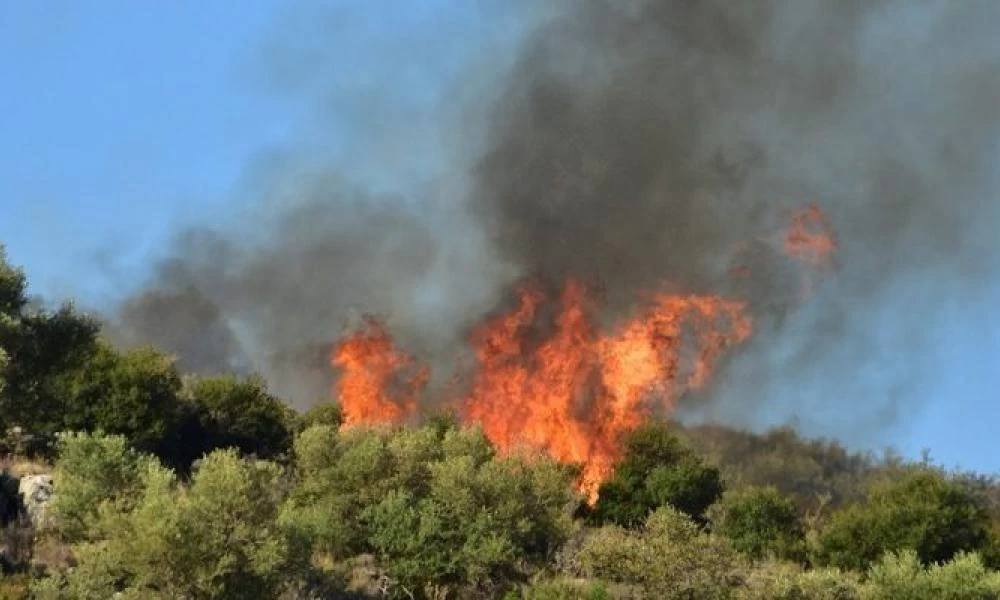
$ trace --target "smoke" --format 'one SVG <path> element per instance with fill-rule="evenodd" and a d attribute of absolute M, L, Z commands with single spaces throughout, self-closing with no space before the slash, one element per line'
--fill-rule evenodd
<path fill-rule="evenodd" d="M 1000 217 L 987 176 L 995 160 L 1000 45 L 990 40 L 1000 9 L 990 3 L 824 2 L 752 2 L 654 0 L 621 3 L 581 1 L 545 26 L 525 47 L 490 121 L 491 145 L 478 169 L 475 200 L 500 251 L 528 272 L 558 281 L 569 272 L 598 279 L 620 303 L 665 279 L 681 289 L 705 293 L 734 289 L 726 270 L 744 242 L 759 241 L 783 225 L 793 207 L 816 200 L 829 214 L 840 239 L 839 270 L 820 284 L 809 305 L 797 308 L 791 274 L 759 243 L 741 295 L 752 300 L 759 323 L 755 341 L 731 363 L 719 385 L 688 407 L 691 415 L 758 426 L 797 417 L 805 429 L 869 442 L 921 406 L 929 383 L 943 376 L 936 340 L 945 326 L 941 307 L 980 298 L 997 270 L 982 223 Z"/>
<path fill-rule="evenodd" d="M 980 301 L 998 274 L 988 223 L 1000 222 L 991 178 L 1000 105 L 1000 45 L 994 41 L 1000 6 L 991 2 L 765 0 L 751 3 L 720 0 L 583 0 L 540 5 L 514 4 L 495 22 L 482 13 L 462 14 L 483 29 L 500 22 L 505 32 L 478 46 L 452 26 L 427 32 L 444 55 L 445 39 L 470 49 L 464 62 L 420 54 L 424 36 L 401 37 L 384 57 L 390 68 L 342 111 L 367 123 L 351 153 L 298 162 L 293 152 L 250 195 L 249 227 L 184 231 L 145 289 L 124 302 L 116 320 L 120 339 L 166 344 L 192 369 L 259 369 L 300 405 L 323 395 L 330 376 L 324 350 L 363 312 L 381 312 L 409 351 L 443 366 L 461 354 L 461 339 L 471 324 L 502 301 L 513 280 L 528 275 L 552 286 L 571 275 L 602 284 L 611 322 L 643 291 L 657 288 L 738 296 L 750 300 L 759 326 L 754 340 L 730 362 L 715 387 L 684 405 L 687 416 L 758 426 L 795 418 L 812 433 L 845 434 L 848 440 L 871 441 L 921 408 L 929 381 L 940 383 L 942 309 Z M 826 274 L 803 305 L 798 268 L 769 241 L 788 224 L 794 209 L 815 200 L 831 218 L 840 245 L 836 271 Z M 434 71 L 441 91 L 414 109 L 400 80 L 415 66 Z M 372 175 L 381 163 L 405 175 L 390 192 Z M 750 278 L 733 279 L 733 266 L 749 266 Z"/>
<path fill-rule="evenodd" d="M 369 312 L 385 316 L 395 335 L 421 355 L 443 355 L 457 344 L 454 320 L 468 322 L 491 304 L 476 288 L 476 280 L 489 275 L 478 270 L 485 261 L 473 241 L 448 247 L 435 232 L 454 230 L 447 240 L 454 244 L 470 226 L 439 212 L 421 214 L 401 197 L 372 195 L 321 173 L 307 176 L 292 192 L 292 206 L 260 218 L 264 231 L 237 236 L 228 231 L 187 230 L 174 246 L 176 254 L 160 262 L 151 285 L 123 303 L 117 321 L 119 339 L 135 343 L 152 341 L 179 354 L 181 368 L 194 371 L 261 370 L 275 389 L 302 404 L 326 397 L 330 380 L 329 347 Z"/>

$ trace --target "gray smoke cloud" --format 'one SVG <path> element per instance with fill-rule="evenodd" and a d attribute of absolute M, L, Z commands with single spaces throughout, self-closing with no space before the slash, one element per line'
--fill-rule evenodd
<path fill-rule="evenodd" d="M 279 391 L 303 403 L 323 393 L 330 376 L 324 350 L 360 312 L 382 313 L 408 348 L 437 366 L 459 359 L 466 328 L 502 302 L 513 281 L 528 275 L 555 286 L 569 275 L 600 283 L 608 298 L 610 320 L 628 310 L 637 293 L 666 285 L 678 291 L 726 294 L 749 299 L 758 322 L 755 338 L 731 359 L 713 388 L 683 406 L 687 417 L 759 426 L 796 418 L 808 432 L 845 435 L 848 441 L 871 442 L 920 408 L 928 382 L 940 380 L 943 356 L 934 341 L 947 324 L 939 309 L 978 303 L 995 288 L 997 260 L 990 224 L 1000 222 L 992 177 L 1000 102 L 1000 46 L 993 35 L 1000 23 L 1000 5 L 989 1 L 951 2 L 772 0 L 739 3 L 722 0 L 581 1 L 511 6 L 528 32 L 500 58 L 480 56 L 452 79 L 447 110 L 432 110 L 414 151 L 436 153 L 445 168 L 404 193 L 382 194 L 344 177 L 344 164 L 334 160 L 315 169 L 277 168 L 279 185 L 256 191 L 253 231 L 185 231 L 146 289 L 123 303 L 117 330 L 123 338 L 166 344 L 194 369 L 244 368 L 262 370 Z M 797 208 L 815 200 L 830 217 L 840 243 L 836 271 L 825 273 L 807 304 L 800 301 L 801 268 L 778 252 L 773 241 Z M 392 130 L 381 130 L 370 161 L 384 155 Z M 749 265 L 751 277 L 734 280 L 731 268 Z M 395 80 L 376 89 L 395 99 Z"/>

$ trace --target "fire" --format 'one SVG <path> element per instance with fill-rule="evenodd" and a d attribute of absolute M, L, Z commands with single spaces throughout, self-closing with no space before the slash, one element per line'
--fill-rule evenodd
<path fill-rule="evenodd" d="M 412 357 L 396 348 L 392 339 L 379 322 L 369 316 L 365 323 L 365 327 L 339 343 L 334 352 L 332 364 L 343 370 L 335 388 L 342 408 L 345 426 L 386 422 L 401 422 L 412 416 L 416 410 L 418 396 L 429 375 L 429 370 L 418 365 Z"/>
<path fill-rule="evenodd" d="M 810 264 L 817 266 L 829 266 L 832 261 L 832 256 L 836 249 L 837 245 L 832 228 L 827 217 L 816 204 L 811 204 L 793 215 L 791 226 L 786 235 L 784 244 L 786 254 Z"/>
<path fill-rule="evenodd" d="M 583 465 L 581 486 L 593 502 L 599 484 L 609 476 L 614 463 L 620 458 L 619 436 L 643 422 L 657 408 L 669 410 L 680 392 L 705 385 L 717 357 L 730 345 L 744 340 L 750 335 L 751 323 L 742 303 L 713 297 L 661 295 L 655 298 L 644 311 L 605 336 L 597 332 L 590 317 L 593 309 L 583 287 L 571 279 L 563 289 L 548 338 L 539 341 L 531 340 L 543 296 L 536 291 L 522 290 L 518 308 L 483 325 L 473 336 L 480 366 L 464 404 L 464 417 L 467 422 L 481 423 L 487 436 L 504 452 L 523 447 L 541 449 L 557 460 Z M 688 361 L 682 354 L 684 349 L 695 350 Z"/>
<path fill-rule="evenodd" d="M 621 455 L 620 437 L 658 412 L 669 412 L 683 393 L 708 385 L 718 359 L 731 347 L 748 339 L 753 325 L 744 302 L 716 296 L 661 294 L 648 298 L 632 316 L 601 332 L 593 320 L 599 308 L 584 285 L 570 278 L 555 299 L 530 284 L 519 289 L 514 309 L 489 319 L 473 330 L 470 339 L 477 367 L 453 402 L 463 423 L 479 425 L 502 453 L 524 449 L 543 451 L 557 460 L 582 465 L 580 488 L 594 503 L 600 484 L 608 478 Z M 336 346 L 332 363 L 342 371 L 336 390 L 344 411 L 345 426 L 407 421 L 415 415 L 419 398 L 430 372 L 398 347 L 378 321 L 368 320 L 365 327 Z M 837 245 L 827 218 L 815 203 L 795 213 L 789 228 L 782 235 L 784 253 L 810 267 L 829 268 Z M 749 267 L 740 264 L 729 273 L 735 278 L 751 278 Z"/>
<path fill-rule="evenodd" d="M 815 202 L 793 214 L 791 225 L 786 234 L 784 242 L 784 250 L 787 255 L 800 261 L 810 268 L 803 271 L 800 295 L 804 302 L 814 295 L 816 284 L 816 269 L 827 270 L 833 267 L 833 255 L 837 248 L 837 244 L 830 221 Z"/>
<path fill-rule="evenodd" d="M 706 384 L 716 358 L 730 346 L 748 338 L 752 327 L 741 302 L 712 297 L 664 295 L 654 297 L 640 314 L 619 325 L 611 334 L 600 334 L 592 321 L 595 308 L 583 286 L 572 280 L 565 285 L 555 307 L 543 293 L 531 287 L 521 288 L 515 309 L 485 322 L 471 336 L 478 366 L 465 397 L 457 404 L 464 423 L 477 423 L 502 453 L 522 449 L 541 450 L 558 460 L 582 465 L 581 488 L 593 502 L 600 484 L 610 475 L 614 463 L 620 458 L 619 437 L 642 422 L 657 409 L 669 410 L 680 393 Z M 347 424 L 402 421 L 412 414 L 427 371 L 420 368 L 400 393 L 392 394 L 385 387 L 401 369 L 414 367 L 412 358 L 396 349 L 387 333 L 375 322 L 337 346 L 335 364 L 344 370 L 338 388 Z"/>

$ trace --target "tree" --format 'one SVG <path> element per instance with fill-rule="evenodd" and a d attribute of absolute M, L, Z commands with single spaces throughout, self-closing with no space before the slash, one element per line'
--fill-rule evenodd
<path fill-rule="evenodd" d="M 505 583 L 519 578 L 518 565 L 541 565 L 569 532 L 569 519 L 565 509 L 571 502 L 569 482 L 553 463 L 543 462 L 528 465 L 514 459 L 499 459 L 478 463 L 472 456 L 450 456 L 432 466 L 430 490 L 423 498 L 405 489 L 397 489 L 363 513 L 374 550 L 394 580 L 406 590 L 433 589 L 438 597 L 445 591 L 466 588 L 494 591 Z"/>
<path fill-rule="evenodd" d="M 185 395 L 200 416 L 207 446 L 204 451 L 231 447 L 260 458 L 272 459 L 283 455 L 290 450 L 293 436 L 295 413 L 284 401 L 270 393 L 263 378 L 256 375 L 244 378 L 228 375 L 188 379 Z"/>
<path fill-rule="evenodd" d="M 752 569 L 747 570 L 743 583 L 737 594 L 738 600 L 861 600 L 861 586 L 857 574 L 830 568 L 815 568 L 805 569 L 800 565 L 772 562 L 762 562 L 754 565 Z"/>
<path fill-rule="evenodd" d="M 385 433 L 356 428 L 339 434 L 337 429 L 326 425 L 316 425 L 305 430 L 296 437 L 293 450 L 296 461 L 296 483 L 283 510 L 282 520 L 290 530 L 313 546 L 317 552 L 335 559 L 342 559 L 365 551 L 365 533 L 360 521 L 360 511 L 385 497 L 392 488 L 393 458 L 387 446 Z"/>
<path fill-rule="evenodd" d="M 707 534 L 687 515 L 671 507 L 661 507 L 649 515 L 641 529 L 629 530 L 613 525 L 603 527 L 587 539 L 580 551 L 580 560 L 586 572 L 591 576 L 639 588 L 642 597 L 659 598 L 695 598 L 708 600 L 730 598 L 737 584 L 735 577 L 739 564 L 737 555 L 724 539 Z"/>
<path fill-rule="evenodd" d="M 181 387 L 181 380 L 172 358 L 151 348 L 140 348 L 120 353 L 102 341 L 82 364 L 59 378 L 67 400 L 63 418 L 64 427 L 72 430 L 93 431 L 124 435 L 136 449 L 148 452 L 170 452 L 166 439 L 179 418 L 178 397 Z"/>
<path fill-rule="evenodd" d="M 721 501 L 710 509 L 709 514 L 713 531 L 728 538 L 736 550 L 754 560 L 761 560 L 769 557 L 785 560 L 802 561 L 805 557 L 805 533 L 794 503 L 791 499 L 782 495 L 774 487 L 747 487 L 730 491 L 723 495 Z"/>
<path fill-rule="evenodd" d="M 962 551 L 974 551 L 985 547 L 989 540 L 989 516 L 967 487 L 926 466 L 918 465 L 896 479 L 879 482 L 871 487 L 866 502 L 852 505 L 834 514 L 821 533 L 816 558 L 818 562 L 846 569 L 864 570 L 887 552 L 913 549 L 920 560 L 926 563 L 946 561 Z"/>
<path fill-rule="evenodd" d="M 547 459 L 498 458 L 480 428 L 458 429 L 430 425 L 415 429 L 351 429 L 343 433 L 322 424 L 303 431 L 295 442 L 298 482 L 285 508 L 284 521 L 301 539 L 309 540 L 317 551 L 338 560 L 360 553 L 374 553 L 398 589 L 409 594 L 439 594 L 463 588 L 493 589 L 524 576 L 519 569 L 539 566 L 551 557 L 568 534 L 574 497 L 569 471 Z"/>
<path fill-rule="evenodd" d="M 56 527 L 64 539 L 71 542 L 85 539 L 94 534 L 99 514 L 105 504 L 111 504 L 118 510 L 128 510 L 136 501 L 141 492 L 141 481 L 144 474 L 156 461 L 152 457 L 137 452 L 131 448 L 127 439 L 122 436 L 93 435 L 88 433 L 69 433 L 61 436 L 57 445 L 59 457 L 55 464 L 53 482 L 58 491 L 52 502 L 52 510 Z"/>
<path fill-rule="evenodd" d="M 6 369 L 9 363 L 9 360 L 5 350 L 2 348 L 0 348 L 0 394 L 2 394 L 6 385 Z"/>
<path fill-rule="evenodd" d="M 298 418 L 296 430 L 300 432 L 314 425 L 327 425 L 338 429 L 343 424 L 343 411 L 339 404 L 328 401 L 320 401 L 304 413 Z"/>
<path fill-rule="evenodd" d="M 27 280 L 22 270 L 9 264 L 4 249 L 0 245 L 0 351 L 5 357 L 3 372 L 4 385 L 0 393 L 0 426 L 5 428 L 16 425 L 33 434 L 47 436 L 64 428 L 63 416 L 66 408 L 66 397 L 57 377 L 82 363 L 93 351 L 98 329 L 96 321 L 77 313 L 69 303 L 52 312 L 32 307 L 26 294 Z"/>
<path fill-rule="evenodd" d="M 863 591 L 863 597 L 867 600 L 937 600 L 941 599 L 958 600 L 979 600 L 1000 598 L 1000 573 L 988 571 L 977 554 L 959 553 L 950 561 L 925 567 L 915 551 L 908 550 L 898 553 L 889 553 L 871 567 Z"/>
<path fill-rule="evenodd" d="M 277 596 L 286 579 L 293 579 L 304 554 L 296 548 L 276 522 L 281 499 L 281 469 L 271 462 L 243 459 L 233 450 L 219 450 L 207 456 L 197 468 L 188 487 L 179 485 L 173 473 L 151 461 L 141 475 L 141 492 L 133 506 L 103 505 L 87 539 L 72 548 L 79 566 L 67 573 L 53 577 L 37 586 L 36 597 L 47 598 L 196 598 L 219 600 Z"/>
<path fill-rule="evenodd" d="M 719 472 L 716 468 L 707 466 L 664 423 L 651 423 L 639 427 L 626 438 L 623 459 L 616 465 L 613 477 L 599 488 L 599 498 L 589 518 L 594 523 L 614 523 L 624 526 L 635 526 L 641 523 L 652 510 L 662 506 L 671 506 L 701 522 L 706 509 L 721 496 L 723 488 Z"/>

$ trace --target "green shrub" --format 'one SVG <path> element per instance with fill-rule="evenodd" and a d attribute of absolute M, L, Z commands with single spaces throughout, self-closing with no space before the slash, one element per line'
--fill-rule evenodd
<path fill-rule="evenodd" d="M 294 580 L 304 555 L 276 523 L 281 500 L 280 469 L 272 463 L 243 459 L 233 450 L 217 451 L 206 457 L 197 468 L 188 487 L 179 485 L 173 473 L 153 463 L 142 473 L 138 498 L 130 507 L 104 503 L 85 540 L 71 548 L 78 564 L 73 570 L 52 576 L 38 583 L 34 592 L 40 598 L 201 598 L 221 600 L 255 597 L 274 598 L 287 581 Z"/>
<path fill-rule="evenodd" d="M 63 419 L 67 430 L 100 432 L 124 435 L 133 447 L 146 452 L 155 452 L 162 448 L 178 417 L 178 397 L 181 387 L 181 380 L 172 358 L 151 348 L 141 348 L 121 353 L 102 342 L 83 364 L 59 378 L 68 400 Z"/>
<path fill-rule="evenodd" d="M 793 563 L 776 563 L 766 562 L 757 564 L 747 572 L 744 583 L 737 596 L 741 600 L 859 600 L 861 592 L 857 576 L 834 569 L 803 570 L 801 566 Z"/>
<path fill-rule="evenodd" d="M 203 437 L 202 454 L 224 448 L 236 448 L 242 453 L 264 459 L 273 459 L 283 456 L 291 449 L 296 414 L 283 400 L 269 393 L 263 379 L 258 376 L 243 378 L 227 375 L 189 379 L 186 383 L 184 391 L 185 399 L 192 404 L 199 419 Z"/>
<path fill-rule="evenodd" d="M 119 510 L 128 510 L 142 494 L 142 480 L 148 469 L 156 464 L 155 459 L 132 449 L 124 436 L 110 436 L 86 433 L 70 433 L 61 435 L 57 446 L 59 455 L 54 467 L 53 482 L 56 492 L 51 505 L 55 526 L 66 541 L 80 541 L 96 534 L 99 513 L 106 503 Z"/>
<path fill-rule="evenodd" d="M 783 496 L 773 487 L 749 487 L 727 492 L 719 503 L 710 508 L 709 514 L 713 531 L 728 538 L 736 550 L 754 560 L 759 560 L 770 557 L 784 560 L 803 561 L 806 554 L 804 529 L 794 504 L 790 498 Z"/>
<path fill-rule="evenodd" d="M 626 438 L 623 458 L 615 467 L 614 476 L 600 487 L 598 501 L 587 519 L 594 524 L 612 523 L 628 527 L 637 526 L 656 508 L 669 505 L 701 522 L 706 509 L 718 500 L 723 490 L 719 470 L 705 465 L 664 423 L 650 423 L 635 430 Z"/>
<path fill-rule="evenodd" d="M 342 433 L 322 424 L 302 431 L 295 444 L 299 480 L 284 510 L 283 521 L 301 539 L 308 540 L 316 550 L 339 560 L 361 553 L 374 553 L 398 590 L 435 595 L 462 589 L 496 590 L 525 577 L 524 569 L 535 569 L 547 562 L 568 535 L 571 523 L 569 511 L 575 500 L 567 470 L 546 459 L 496 458 L 492 447 L 479 428 L 455 429 L 430 426 L 414 429 L 386 430 L 352 429 Z"/>
<path fill-rule="evenodd" d="M 738 585 L 736 578 L 740 564 L 735 552 L 725 540 L 702 532 L 698 525 L 686 515 L 670 507 L 663 507 L 652 513 L 641 530 L 634 531 L 615 526 L 606 526 L 595 532 L 585 541 L 580 551 L 580 561 L 586 573 L 592 577 L 637 587 L 648 597 L 667 598 L 696 598 L 708 600 L 732 598 Z"/>
<path fill-rule="evenodd" d="M 342 425 L 343 419 L 343 411 L 339 404 L 328 401 L 320 401 L 304 413 L 297 418 L 296 425 L 297 433 L 315 425 L 327 425 L 337 429 Z"/>
<path fill-rule="evenodd" d="M 887 552 L 913 549 L 924 564 L 949 560 L 959 552 L 980 550 L 989 543 L 989 516 L 971 492 L 963 485 L 928 467 L 918 466 L 896 478 L 873 485 L 865 503 L 850 506 L 834 514 L 819 536 L 819 546 L 816 553 L 817 563 L 862 571 Z"/>
<path fill-rule="evenodd" d="M 864 600 L 1000 600 L 1000 573 L 986 570 L 978 554 L 959 553 L 949 562 L 924 567 L 915 551 L 907 550 L 901 552 L 887 554 L 870 569 L 862 594 Z"/>
<path fill-rule="evenodd" d="M 598 581 L 559 579 L 541 581 L 525 586 L 518 592 L 512 592 L 506 597 L 512 600 L 612 600 L 613 596 L 606 583 Z"/>

